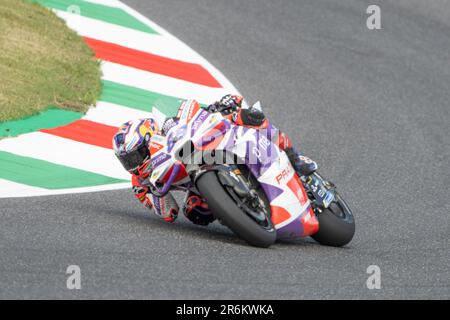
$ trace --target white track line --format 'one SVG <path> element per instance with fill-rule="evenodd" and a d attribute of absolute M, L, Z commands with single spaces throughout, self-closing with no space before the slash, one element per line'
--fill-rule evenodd
<path fill-rule="evenodd" d="M 26 185 L 7 180 L 1 179 L 0 180 L 0 185 L 1 195 L 0 197 L 22 197 L 24 193 L 28 195 L 33 194 L 37 194 L 48 191 L 47 189 L 36 187 Z"/>

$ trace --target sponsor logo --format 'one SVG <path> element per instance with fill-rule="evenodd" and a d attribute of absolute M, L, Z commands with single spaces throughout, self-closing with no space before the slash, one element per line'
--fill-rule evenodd
<path fill-rule="evenodd" d="M 324 206 L 327 208 L 331 203 L 334 199 L 334 195 L 333 192 L 328 191 L 323 201 Z"/>
<path fill-rule="evenodd" d="M 195 108 L 197 104 L 195 101 L 191 101 L 189 108 L 189 110 L 187 118 L 187 122 L 190 122 L 188 121 L 192 120 L 192 119 L 194 115 L 195 110 L 196 112 L 196 108 Z"/>
<path fill-rule="evenodd" d="M 150 144 L 150 149 L 152 154 L 156 153 L 157 152 L 163 148 L 163 145 L 160 144 L 155 142 L 152 140 Z"/>
<path fill-rule="evenodd" d="M 151 166 L 152 164 L 152 168 L 156 168 L 157 167 L 172 157 L 170 155 L 165 153 L 161 153 L 161 154 L 152 159 Z"/>
<path fill-rule="evenodd" d="M 291 173 L 292 172 L 290 167 L 289 166 L 282 170 L 281 173 L 276 176 L 276 180 L 279 185 L 280 185 L 282 181 L 284 181 L 289 178 L 289 177 Z"/>
<path fill-rule="evenodd" d="M 203 123 L 209 115 L 210 114 L 206 111 L 202 111 L 194 122 L 193 121 L 191 132 L 191 136 L 194 135 L 194 134 Z"/>
<path fill-rule="evenodd" d="M 178 113 L 177 116 L 180 120 L 182 122 L 189 122 L 191 119 L 196 108 L 195 107 L 197 104 L 198 103 L 194 100 L 186 100 L 180 108 Z"/>

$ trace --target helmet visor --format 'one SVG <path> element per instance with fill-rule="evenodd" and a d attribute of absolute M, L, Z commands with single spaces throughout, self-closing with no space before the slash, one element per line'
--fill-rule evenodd
<path fill-rule="evenodd" d="M 134 171 L 140 166 L 147 160 L 150 158 L 150 153 L 148 148 L 145 144 L 137 149 L 124 155 L 119 155 L 117 156 L 119 160 L 127 171 Z"/>

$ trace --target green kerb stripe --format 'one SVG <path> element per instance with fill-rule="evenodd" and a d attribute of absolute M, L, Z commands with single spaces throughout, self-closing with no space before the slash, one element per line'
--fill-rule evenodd
<path fill-rule="evenodd" d="M 154 105 L 160 111 L 169 117 L 175 116 L 183 99 L 165 95 L 154 92 L 105 80 L 102 80 L 103 86 L 102 94 L 99 100 L 140 110 L 151 112 Z M 205 108 L 205 105 L 201 106 Z"/>
<path fill-rule="evenodd" d="M 63 11 L 79 10 L 81 16 L 95 19 L 133 29 L 154 34 L 158 34 L 157 32 L 145 24 L 135 18 L 120 8 L 111 7 L 94 3 L 92 3 L 80 0 L 29 0 L 27 1 L 37 2 L 46 7 Z"/>
<path fill-rule="evenodd" d="M 45 128 L 47 129 L 65 125 L 79 119 L 83 116 L 83 113 L 66 110 L 58 109 L 55 107 L 49 107 L 47 110 L 33 116 L 22 119 L 4 122 L 0 122 L 0 137 L 11 137 L 26 133 L 33 132 Z"/>
<path fill-rule="evenodd" d="M 60 189 L 85 187 L 125 182 L 127 181 L 105 176 L 77 169 L 55 164 L 48 162 L 27 157 L 19 156 L 11 153 L 0 151 L 0 178 L 27 185 L 49 189 Z"/>

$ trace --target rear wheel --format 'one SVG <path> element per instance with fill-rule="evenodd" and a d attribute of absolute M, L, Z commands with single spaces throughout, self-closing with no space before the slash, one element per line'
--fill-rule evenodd
<path fill-rule="evenodd" d="M 311 237 L 318 242 L 323 245 L 339 247 L 346 245 L 352 240 L 355 232 L 355 223 L 353 215 L 350 209 L 343 199 L 336 192 L 335 198 L 337 199 L 326 209 L 322 209 L 321 212 L 315 212 L 319 221 L 319 231 Z"/>
<path fill-rule="evenodd" d="M 210 171 L 203 174 L 198 179 L 196 185 L 201 194 L 206 200 L 213 214 L 237 235 L 242 239 L 254 246 L 267 248 L 276 241 L 276 231 L 269 216 L 263 212 L 258 212 L 247 206 L 244 201 L 240 201 L 238 196 L 234 194 L 232 189 L 221 184 L 215 171 Z"/>

